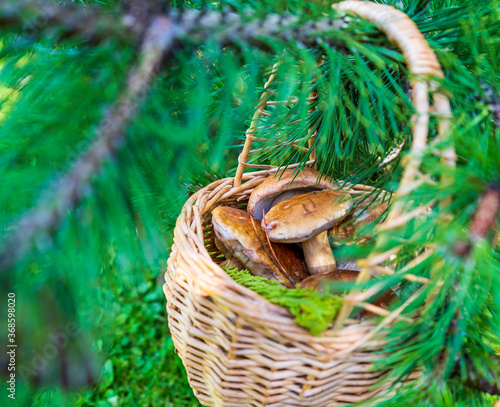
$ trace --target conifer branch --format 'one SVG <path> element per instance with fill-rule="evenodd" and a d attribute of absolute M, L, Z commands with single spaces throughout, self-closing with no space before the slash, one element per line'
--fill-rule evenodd
<path fill-rule="evenodd" d="M 342 18 L 321 18 L 314 21 L 301 21 L 297 16 L 289 15 L 280 16 L 276 14 L 270 14 L 262 19 L 255 19 L 243 17 L 238 14 L 224 12 L 185 10 L 181 13 L 176 10 L 172 10 L 170 15 L 179 27 L 179 37 L 188 42 L 202 43 L 210 36 L 217 40 L 221 45 L 238 44 L 242 41 L 257 47 L 268 49 L 269 45 L 268 39 L 272 38 L 289 42 L 293 41 L 304 46 L 315 46 L 320 44 L 338 42 L 323 35 L 346 26 L 346 20 Z"/>
<path fill-rule="evenodd" d="M 164 53 L 171 49 L 176 40 L 198 45 L 211 36 L 221 45 L 246 43 L 266 49 L 269 45 L 266 39 L 270 37 L 284 41 L 294 41 L 305 46 L 310 46 L 337 41 L 321 35 L 346 26 L 346 21 L 341 18 L 324 17 L 314 21 L 302 21 L 296 16 L 290 15 L 280 16 L 271 14 L 260 20 L 230 12 L 200 11 L 188 9 L 180 11 L 173 8 L 168 15 L 156 18 L 145 35 L 141 57 L 142 61 L 137 71 L 130 76 L 127 89 L 97 129 L 98 139 L 87 153 L 77 160 L 73 167 L 54 187 L 42 195 L 37 209 L 30 211 L 18 222 L 17 231 L 6 243 L 0 253 L 0 268 L 13 264 L 20 256 L 28 251 L 37 233 L 52 231 L 60 222 L 67 211 L 73 208 L 83 196 L 92 176 L 98 174 L 103 162 L 119 148 L 125 140 L 123 133 L 125 126 L 136 114 L 142 92 L 146 90 L 154 69 L 160 62 Z M 94 9 L 63 6 L 42 2 L 25 1 L 18 4 L 11 3 L 0 7 L 0 23 L 10 27 L 23 20 L 23 16 L 30 15 L 36 21 L 45 21 L 38 27 L 41 31 L 54 25 L 62 26 L 61 35 L 80 35 L 86 38 L 99 38 L 106 35 L 117 35 L 116 24 L 95 24 L 102 17 Z M 138 33 L 151 18 L 150 12 L 145 12 L 138 16 L 133 16 L 133 12 L 141 9 L 134 0 L 128 0 L 129 14 L 122 15 L 122 26 Z M 99 31 L 101 26 L 108 26 L 107 30 Z M 36 18 L 36 13 L 46 18 Z"/>
<path fill-rule="evenodd" d="M 237 43 L 244 41 L 256 46 L 267 49 L 269 45 L 266 39 L 271 37 L 286 41 L 294 40 L 303 45 L 316 45 L 326 40 L 320 35 L 345 26 L 346 20 L 342 18 L 334 19 L 326 17 L 313 21 L 301 21 L 298 16 L 270 14 L 261 20 L 229 12 L 223 12 L 207 10 L 201 11 L 190 9 L 172 9 L 165 17 L 178 27 L 178 36 L 188 42 L 202 43 L 211 35 L 223 45 Z M 140 33 L 152 10 L 158 11 L 158 7 L 146 7 L 133 0 L 129 0 L 126 5 L 126 12 L 118 20 L 104 16 L 94 7 L 81 8 L 74 6 L 63 6 L 41 1 L 25 1 L 0 5 L 0 29 L 12 29 L 22 27 L 21 32 L 37 37 L 47 32 L 56 32 L 58 40 L 73 37 L 96 42 L 112 37 L 127 35 L 131 32 Z"/>
<path fill-rule="evenodd" d="M 153 20 L 146 34 L 140 56 L 140 62 L 137 68 L 130 74 L 126 90 L 102 121 L 97 130 L 98 137 L 87 152 L 80 156 L 69 171 L 41 196 L 38 205 L 19 220 L 15 233 L 7 242 L 2 249 L 0 256 L 0 270 L 4 271 L 30 250 L 37 234 L 51 232 L 58 226 L 69 211 L 87 194 L 91 181 L 91 177 L 99 173 L 104 162 L 118 150 L 125 143 L 125 125 L 131 121 L 138 111 L 140 103 L 150 83 L 156 68 L 165 54 L 172 46 L 174 38 L 174 32 L 172 22 L 164 17 L 158 17 Z"/>
<path fill-rule="evenodd" d="M 4 271 L 29 252 L 37 236 L 54 232 L 66 214 L 87 194 L 91 177 L 98 174 L 104 162 L 118 150 L 125 142 L 124 132 L 126 125 L 136 115 L 143 94 L 147 89 L 156 68 L 177 39 L 198 44 L 212 36 L 222 45 L 231 43 L 238 44 L 242 41 L 265 48 L 269 46 L 265 38 L 273 37 L 283 40 L 294 40 L 305 45 L 314 45 L 320 43 L 318 33 L 340 28 L 344 24 L 343 20 L 321 19 L 315 22 L 310 21 L 300 25 L 298 17 L 271 15 L 262 20 L 243 18 L 237 14 L 206 11 L 185 10 L 181 13 L 174 9 L 168 16 L 156 17 L 146 33 L 142 48 L 140 65 L 129 77 L 127 89 L 98 127 L 97 133 L 98 138 L 88 151 L 80 156 L 69 171 L 52 187 L 43 193 L 36 207 L 27 213 L 17 222 L 15 231 L 0 250 L 0 271 Z M 72 33 L 86 34 L 85 24 L 80 24 L 95 15 L 92 11 L 79 11 L 73 8 L 62 8 L 37 2 L 23 2 L 22 5 L 34 8 L 43 4 L 41 10 L 46 12 L 48 22 L 57 23 L 70 28 Z M 0 21 L 5 20 L 12 24 L 23 15 L 18 7 L 10 5 L 0 10 Z M 126 25 L 132 26 L 135 20 L 131 19 L 124 18 Z M 99 26 L 94 22 L 91 26 Z"/>
<path fill-rule="evenodd" d="M 48 33 L 54 33 L 59 40 L 74 37 L 85 40 L 90 43 L 98 43 L 112 37 L 129 37 L 132 30 L 131 24 L 126 22 L 131 20 L 126 16 L 122 19 L 111 18 L 94 7 L 78 7 L 74 5 L 62 5 L 45 1 L 17 1 L 0 5 L 0 26 L 3 31 L 10 29 L 22 35 L 35 38 Z"/>
<path fill-rule="evenodd" d="M 485 190 L 480 199 L 478 208 L 473 218 L 470 229 L 470 237 L 468 243 L 460 242 L 455 245 L 454 251 L 458 254 L 464 257 L 469 255 L 473 244 L 485 238 L 490 230 L 496 225 L 497 218 L 500 213 L 500 186 L 496 184 L 492 184 Z M 493 372 L 489 371 L 485 373 L 479 371 L 468 356 L 464 353 L 466 376 L 465 374 L 464 384 L 482 392 L 494 395 L 500 395 L 500 387 Z M 451 325 L 452 329 L 456 329 L 456 321 L 460 316 L 460 311 L 458 311 Z M 458 375 L 460 370 L 460 362 L 458 362 L 452 375 Z M 500 359 L 494 355 L 489 355 L 489 357 L 497 361 L 497 366 L 500 365 Z"/>

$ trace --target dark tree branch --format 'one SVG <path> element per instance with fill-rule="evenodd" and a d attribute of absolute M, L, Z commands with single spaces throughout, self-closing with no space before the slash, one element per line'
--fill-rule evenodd
<path fill-rule="evenodd" d="M 98 137 L 90 149 L 75 162 L 72 169 L 42 195 L 37 208 L 31 210 L 18 221 L 16 231 L 4 246 L 0 255 L 0 269 L 4 270 L 12 265 L 30 250 L 37 234 L 54 231 L 66 215 L 87 192 L 91 177 L 99 173 L 103 163 L 116 153 L 125 141 L 125 127 L 137 113 L 140 102 L 150 83 L 156 68 L 165 54 L 172 46 L 174 38 L 174 30 L 171 21 L 165 17 L 159 17 L 153 20 L 148 30 L 143 44 L 138 67 L 130 74 L 126 90 L 100 124 L 97 131 Z"/>
<path fill-rule="evenodd" d="M 137 69 L 130 74 L 126 90 L 98 127 L 96 140 L 88 151 L 80 156 L 69 171 L 54 185 L 42 194 L 37 207 L 28 212 L 17 222 L 15 231 L 0 248 L 0 271 L 5 271 L 30 251 L 37 236 L 50 234 L 58 227 L 65 216 L 87 194 L 92 176 L 98 175 L 102 166 L 126 141 L 124 133 L 126 126 L 134 117 L 151 80 L 155 69 L 160 63 L 164 55 L 171 50 L 176 40 L 198 45 L 211 36 L 222 45 L 233 44 L 240 45 L 241 41 L 266 49 L 270 46 L 266 39 L 271 37 L 286 41 L 294 41 L 307 46 L 323 44 L 320 34 L 341 28 L 345 22 L 341 19 L 324 18 L 314 22 L 310 21 L 298 26 L 299 17 L 270 15 L 261 20 L 255 20 L 232 13 L 222 13 L 210 11 L 201 12 L 187 9 L 182 11 L 174 10 L 167 16 L 157 16 L 151 22 L 142 42 L 141 61 Z M 56 23 L 67 28 L 66 33 L 91 38 L 99 33 L 105 36 L 117 34 L 114 30 L 99 31 L 95 27 L 99 27 L 100 16 L 95 11 L 73 7 L 58 7 L 53 4 L 42 2 L 23 2 L 19 4 L 0 7 L 0 20 L 12 25 L 22 20 L 26 6 L 36 16 L 36 8 L 45 19 L 35 19 L 40 22 L 37 29 L 41 32 L 48 30 Z M 146 12 L 139 18 L 128 14 L 122 17 L 123 25 L 136 32 L 142 31 L 140 25 L 152 19 Z M 133 7 L 136 0 L 129 0 Z M 139 9 L 132 7 L 130 11 Z"/>
<path fill-rule="evenodd" d="M 126 15 L 120 19 L 113 18 L 94 7 L 81 7 L 73 5 L 59 5 L 55 2 L 41 1 L 15 1 L 0 5 L 0 26 L 2 31 L 11 30 L 22 36 L 36 38 L 40 36 L 52 35 L 58 40 L 76 37 L 91 43 L 97 43 L 110 38 L 130 38 L 133 31 L 130 16 Z"/>
<path fill-rule="evenodd" d="M 96 7 L 61 6 L 52 2 L 24 0 L 0 5 L 0 30 L 12 30 L 20 34 L 30 35 L 36 38 L 53 32 L 56 39 L 74 37 L 92 42 L 97 42 L 113 37 L 128 36 L 132 33 L 141 34 L 153 15 L 159 15 L 160 6 L 155 2 L 151 3 L 139 0 L 129 0 L 125 2 L 124 14 L 117 18 L 103 13 Z M 304 45 L 316 45 L 322 41 L 329 42 L 328 38 L 320 39 L 322 33 L 341 28 L 347 23 L 342 19 L 322 18 L 316 21 L 307 21 L 298 26 L 299 18 L 291 15 L 280 16 L 275 14 L 270 14 L 266 18 L 259 20 L 233 13 L 186 9 L 180 10 L 172 9 L 168 17 L 177 28 L 177 36 L 188 42 L 201 43 L 211 35 L 222 44 L 238 44 L 241 40 L 267 50 L 269 46 L 266 38 L 271 37 L 285 41 L 293 40 Z"/>

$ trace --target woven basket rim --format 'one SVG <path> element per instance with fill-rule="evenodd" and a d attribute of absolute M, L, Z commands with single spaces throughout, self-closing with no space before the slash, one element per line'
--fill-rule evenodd
<path fill-rule="evenodd" d="M 293 331 L 305 340 L 322 343 L 328 342 L 328 339 L 341 337 L 347 332 L 357 328 L 364 329 L 370 329 L 378 325 L 375 318 L 367 318 L 363 320 L 350 319 L 339 329 L 335 329 L 332 325 L 319 336 L 315 336 L 295 321 L 295 317 L 285 308 L 271 302 L 257 293 L 233 280 L 221 266 L 214 262 L 205 246 L 187 247 L 179 243 L 177 239 L 174 245 L 181 252 L 183 258 L 190 257 L 194 260 L 203 264 L 199 269 L 203 273 L 200 277 L 198 284 L 202 285 L 204 293 L 209 293 L 212 298 L 229 297 L 229 291 L 245 299 L 259 310 L 273 316 L 273 320 L 279 319 L 281 329 L 285 331 Z M 201 195 L 208 193 L 226 181 L 233 181 L 235 177 L 227 177 L 211 183 L 193 194 L 184 204 L 182 212 L 184 215 L 190 206 L 196 205 Z M 209 212 L 219 205 L 214 204 L 203 213 L 192 215 L 202 218 Z M 185 216 L 181 216 L 177 219 L 176 231 L 179 230 L 180 223 L 185 221 Z M 262 182 L 267 178 L 262 176 L 262 171 L 255 177 Z M 241 186 L 230 190 L 243 190 L 247 183 Z M 253 173 L 244 174 L 249 179 Z M 269 170 L 271 173 L 276 170 Z M 215 276 L 216 278 L 209 278 Z"/>

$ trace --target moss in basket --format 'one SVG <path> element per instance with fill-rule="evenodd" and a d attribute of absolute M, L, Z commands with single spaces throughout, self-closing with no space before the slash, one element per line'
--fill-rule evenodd
<path fill-rule="evenodd" d="M 280 285 L 280 282 L 252 275 L 248 270 L 239 270 L 235 267 L 231 268 L 225 267 L 226 272 L 238 283 L 250 289 L 275 304 L 282 306 L 295 316 L 295 322 L 309 330 L 313 335 L 317 336 L 324 332 L 337 315 L 342 305 L 341 297 L 327 293 L 321 294 L 311 289 L 303 289 L 299 287 L 290 289 Z"/>

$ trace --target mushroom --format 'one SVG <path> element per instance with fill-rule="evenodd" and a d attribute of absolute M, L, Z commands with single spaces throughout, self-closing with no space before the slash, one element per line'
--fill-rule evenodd
<path fill-rule="evenodd" d="M 224 266 L 231 267 L 235 267 L 239 270 L 241 270 L 245 269 L 245 268 L 237 258 L 232 255 L 232 254 L 220 240 L 216 237 L 215 236 L 214 241 L 215 245 L 219 251 L 224 257 L 224 258 L 228 261 L 224 263 Z"/>
<path fill-rule="evenodd" d="M 266 239 L 266 235 L 261 229 L 257 220 L 253 222 L 250 214 L 239 209 L 228 207 L 217 207 L 212 212 L 212 222 L 216 236 L 215 243 L 219 250 L 232 264 L 240 269 L 246 268 L 254 275 L 280 281 L 296 283 L 309 276 L 305 262 L 289 247 L 282 244 L 274 244 L 270 247 Z"/>
<path fill-rule="evenodd" d="M 301 242 L 306 263 L 310 273 L 314 274 L 325 271 L 331 271 L 336 269 L 335 259 L 330 246 L 326 230 L 340 222 L 347 214 L 353 203 L 349 194 L 342 190 L 334 191 L 330 189 L 297 195 L 271 208 L 264 218 L 262 225 L 266 230 L 271 241 L 281 243 L 296 243 Z"/>
<path fill-rule="evenodd" d="M 350 245 L 355 244 L 359 246 L 364 245 L 370 242 L 372 236 L 364 236 L 356 240 L 355 237 L 367 226 L 374 222 L 379 222 L 381 219 L 381 215 L 385 212 L 388 207 L 387 203 L 380 204 L 376 203 L 367 210 L 367 206 L 373 201 L 359 205 L 349 216 L 348 214 L 339 224 L 327 231 L 331 242 L 337 245 Z M 338 259 L 337 268 L 346 269 L 361 271 L 356 258 L 347 257 Z"/>
<path fill-rule="evenodd" d="M 329 230 L 328 233 L 332 243 L 341 244 L 350 244 L 354 243 L 353 237 L 354 237 L 365 227 L 377 221 L 380 221 L 381 216 L 388 208 L 388 203 L 383 203 L 369 210 L 365 207 L 359 207 L 355 209 L 353 213 L 349 215 L 341 222 Z M 369 236 L 365 236 L 355 243 L 362 245 L 368 243 L 371 239 Z"/>
<path fill-rule="evenodd" d="M 358 271 L 342 269 L 336 269 L 338 270 L 324 272 L 313 275 L 307 278 L 300 283 L 300 287 L 305 289 L 310 288 L 320 293 L 324 293 L 326 289 L 330 290 L 329 287 L 333 281 L 355 281 L 359 273 Z M 369 301 L 373 304 L 386 309 L 390 303 L 395 299 L 398 298 L 392 289 L 387 289 L 373 301 Z M 366 315 L 366 311 L 364 310 L 356 315 L 357 318 L 363 319 Z M 340 292 L 328 291 L 332 294 L 343 294 Z"/>
<path fill-rule="evenodd" d="M 358 271 L 342 269 L 335 269 L 337 270 L 326 271 L 312 275 L 300 282 L 300 287 L 305 289 L 310 288 L 315 290 L 321 293 L 323 293 L 328 284 L 333 281 L 352 281 L 356 279 L 359 272 Z"/>
<path fill-rule="evenodd" d="M 315 170 L 307 167 L 298 172 L 294 169 L 285 170 L 280 176 L 278 171 L 274 176 L 270 176 L 256 188 L 250 195 L 247 210 L 251 214 L 258 219 L 262 220 L 263 214 L 268 212 L 270 208 L 296 195 L 318 190 L 331 189 L 334 187 L 334 182 L 330 179 L 323 176 L 320 180 L 319 173 Z"/>

